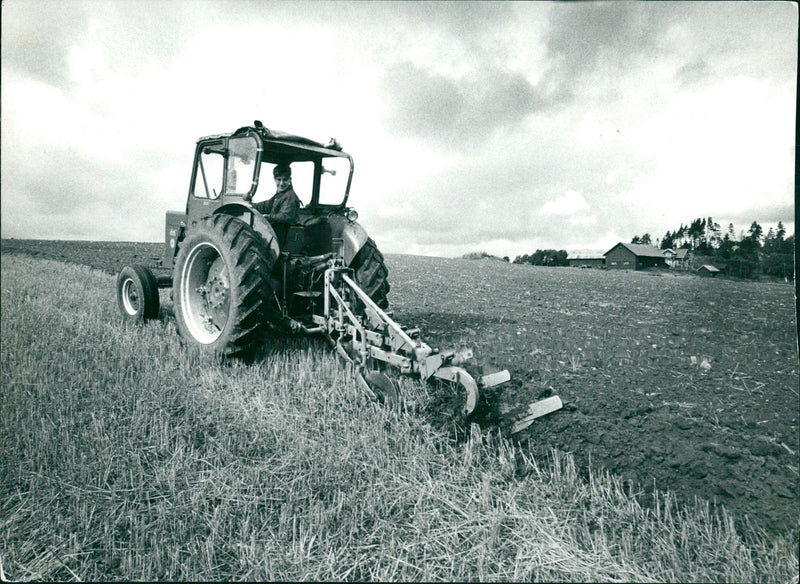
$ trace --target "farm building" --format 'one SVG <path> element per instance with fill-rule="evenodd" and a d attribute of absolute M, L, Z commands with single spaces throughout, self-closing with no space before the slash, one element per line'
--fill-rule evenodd
<path fill-rule="evenodd" d="M 654 267 L 667 267 L 665 256 L 661 250 L 652 246 L 647 245 L 624 243 L 620 242 L 604 254 L 606 267 L 610 269 L 628 269 L 639 270 Z"/>
<path fill-rule="evenodd" d="M 691 250 L 684 248 L 680 248 L 676 250 L 670 249 L 662 250 L 666 259 L 667 264 L 672 268 L 688 269 L 691 258 Z"/>
<path fill-rule="evenodd" d="M 571 252 L 568 256 L 569 267 L 603 268 L 605 264 L 605 258 L 600 252 Z"/>
<path fill-rule="evenodd" d="M 705 264 L 701 266 L 696 270 L 697 274 L 704 277 L 716 277 L 717 274 L 720 273 L 720 270 L 714 266 L 709 264 Z"/>

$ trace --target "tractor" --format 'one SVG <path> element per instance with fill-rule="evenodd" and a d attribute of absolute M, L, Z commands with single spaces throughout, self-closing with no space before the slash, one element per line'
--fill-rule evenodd
<path fill-rule="evenodd" d="M 245 355 L 264 343 L 269 331 L 322 336 L 343 360 L 354 367 L 359 383 L 372 397 L 385 403 L 398 403 L 398 385 L 386 373 L 391 369 L 426 380 L 437 379 L 456 388 L 462 397 L 460 411 L 467 417 L 475 410 L 482 389 L 510 380 L 507 370 L 475 378 L 461 366 L 471 359 L 471 352 L 435 350 L 421 340 L 419 330 L 401 326 L 393 320 L 388 301 L 389 284 L 383 255 L 358 221 L 358 213 L 347 205 L 354 167 L 353 160 L 333 137 L 327 144 L 267 128 L 259 120 L 232 133 L 201 137 L 197 142 L 185 211 L 166 212 L 164 255 L 155 266 L 126 265 L 117 276 L 117 301 L 124 320 L 138 324 L 159 316 L 159 288 L 171 288 L 176 326 L 184 342 L 206 352 L 228 356 Z M 271 222 L 253 207 L 251 200 L 271 197 L 272 169 L 291 164 L 293 185 L 302 203 L 296 224 Z M 562 406 L 557 396 L 536 404 L 539 416 Z M 152 268 L 172 271 L 156 277 Z"/>

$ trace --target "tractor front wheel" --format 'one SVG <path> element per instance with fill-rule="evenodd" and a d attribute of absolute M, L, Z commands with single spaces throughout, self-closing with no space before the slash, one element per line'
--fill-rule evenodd
<path fill-rule="evenodd" d="M 140 324 L 145 321 L 157 318 L 159 313 L 159 294 L 157 281 L 153 273 L 148 267 L 141 265 L 125 266 L 118 275 L 116 285 L 118 305 L 125 321 Z"/>
<path fill-rule="evenodd" d="M 193 225 L 190 235 L 182 242 L 175 264 L 173 280 L 173 293 L 176 322 L 179 333 L 188 342 L 208 352 L 230 355 L 242 353 L 254 348 L 262 339 L 270 321 L 276 317 L 275 299 L 270 279 L 270 274 L 277 259 L 258 233 L 238 218 L 226 215 L 212 215 Z"/>

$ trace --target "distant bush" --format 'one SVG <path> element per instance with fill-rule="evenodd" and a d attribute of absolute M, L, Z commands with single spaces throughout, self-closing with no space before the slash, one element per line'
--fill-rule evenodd
<path fill-rule="evenodd" d="M 470 252 L 463 255 L 462 259 L 478 260 L 487 258 L 502 261 L 508 262 L 509 261 L 508 257 L 501 258 L 484 251 L 478 252 Z"/>

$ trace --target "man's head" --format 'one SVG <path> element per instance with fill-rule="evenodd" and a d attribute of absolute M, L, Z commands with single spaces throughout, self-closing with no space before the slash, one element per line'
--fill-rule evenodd
<path fill-rule="evenodd" d="M 291 169 L 289 164 L 278 164 L 273 170 L 274 179 L 276 184 L 277 190 L 279 193 L 287 190 L 292 187 L 291 178 Z"/>

